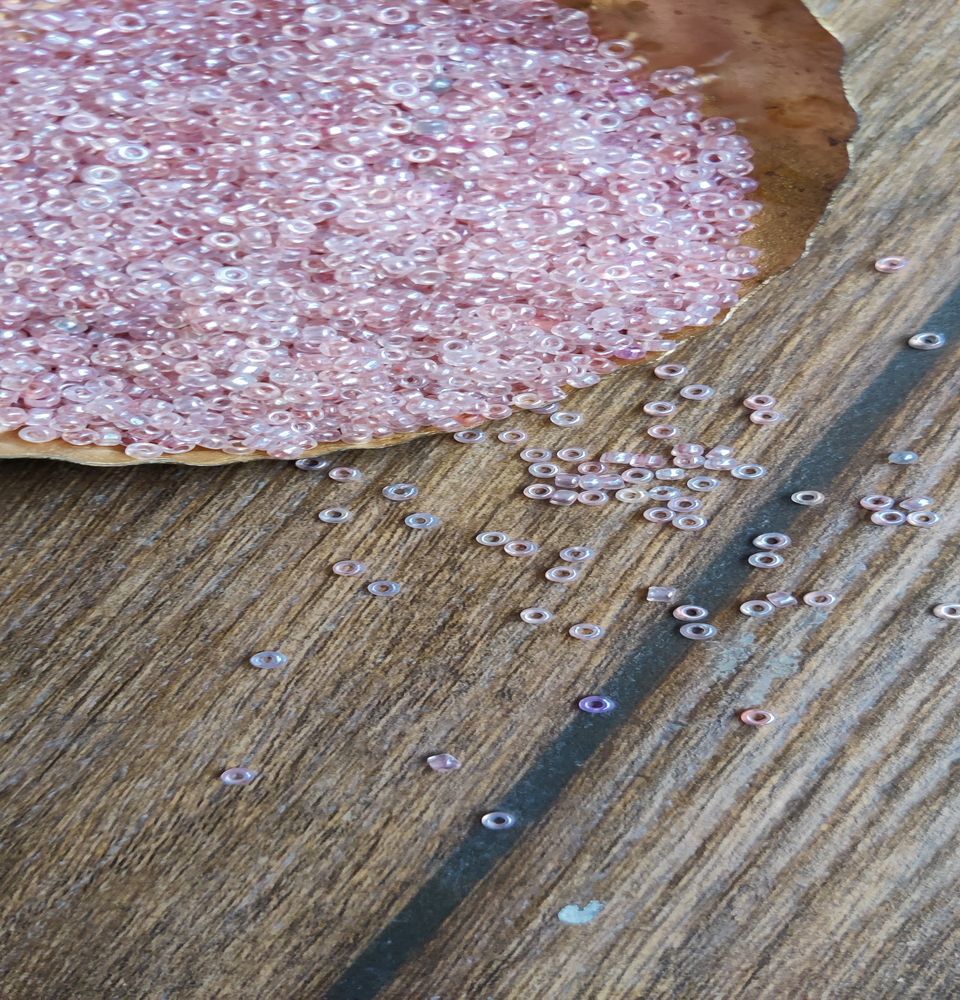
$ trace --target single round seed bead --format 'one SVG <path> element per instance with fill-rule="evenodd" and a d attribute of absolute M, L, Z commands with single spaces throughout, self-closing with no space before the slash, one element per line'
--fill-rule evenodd
<path fill-rule="evenodd" d="M 776 552 L 765 551 L 751 554 L 746 561 L 755 568 L 774 568 L 783 565 L 784 561 L 784 557 Z"/>
<path fill-rule="evenodd" d="M 701 515 L 695 514 L 682 514 L 675 517 L 672 523 L 672 526 L 680 530 L 693 531 L 701 530 L 707 526 L 709 522 L 707 518 Z"/>
<path fill-rule="evenodd" d="M 565 427 L 576 426 L 583 423 L 584 418 L 582 413 L 565 411 L 559 411 L 549 416 L 550 422 L 558 426 Z"/>
<path fill-rule="evenodd" d="M 789 547 L 792 543 L 791 539 L 787 534 L 776 532 L 767 532 L 753 537 L 752 544 L 758 548 L 768 550 L 777 550 Z"/>
<path fill-rule="evenodd" d="M 566 583 L 578 579 L 581 570 L 572 566 L 567 565 L 565 566 L 556 566 L 549 569 L 545 572 L 545 578 L 551 582 Z"/>
<path fill-rule="evenodd" d="M 669 401 L 654 401 L 644 404 L 642 408 L 644 413 L 655 416 L 669 416 L 677 411 L 677 405 Z"/>
<path fill-rule="evenodd" d="M 648 587 L 646 597 L 647 602 L 664 603 L 671 603 L 676 597 L 678 592 L 677 588 L 665 586 L 655 586 Z"/>
<path fill-rule="evenodd" d="M 762 618 L 770 616 L 774 611 L 774 605 L 767 600 L 752 600 L 740 604 L 740 612 L 746 616 Z"/>
<path fill-rule="evenodd" d="M 428 756 L 425 761 L 428 766 L 433 770 L 439 773 L 450 773 L 460 769 L 462 765 L 459 759 L 448 753 L 439 754 Z"/>
<path fill-rule="evenodd" d="M 702 384 L 693 384 L 682 387 L 679 391 L 681 397 L 692 400 L 703 400 L 711 398 L 715 393 L 716 390 L 711 386 Z"/>
<path fill-rule="evenodd" d="M 286 666 L 289 662 L 289 657 L 285 654 L 279 651 L 263 651 L 254 654 L 250 657 L 249 661 L 252 666 L 261 669 L 274 669 Z"/>
<path fill-rule="evenodd" d="M 733 477 L 742 480 L 749 480 L 763 477 L 766 473 L 766 469 L 761 465 L 750 463 L 734 466 L 730 471 Z"/>
<path fill-rule="evenodd" d="M 336 467 L 329 470 L 328 474 L 328 478 L 336 482 L 360 481 L 363 477 L 362 471 L 355 467 Z"/>
<path fill-rule="evenodd" d="M 654 473 L 651 469 L 635 468 L 624 470 L 621 477 L 625 484 L 638 485 L 650 482 L 656 477 Z"/>
<path fill-rule="evenodd" d="M 516 818 L 513 814 L 502 811 L 495 811 L 484 814 L 481 818 L 480 822 L 486 829 L 497 831 L 508 829 L 516 825 Z"/>
<path fill-rule="evenodd" d="M 605 634 L 605 630 L 601 626 L 591 623 L 578 623 L 573 625 L 569 628 L 568 633 L 571 637 L 581 640 L 592 640 L 600 638 Z"/>
<path fill-rule="evenodd" d="M 622 488 L 625 484 L 622 476 L 611 474 L 600 475 L 600 488 L 606 490 L 610 490 Z"/>
<path fill-rule="evenodd" d="M 907 342 L 909 347 L 919 350 L 932 350 L 942 348 L 946 343 L 946 339 L 945 335 L 939 332 L 928 331 L 911 336 Z"/>
<path fill-rule="evenodd" d="M 934 498 L 926 497 L 907 497 L 900 501 L 898 505 L 900 508 L 909 511 L 919 511 L 927 509 L 933 506 L 935 502 Z"/>
<path fill-rule="evenodd" d="M 644 490 L 632 487 L 626 487 L 614 492 L 615 499 L 624 503 L 639 503 L 644 502 L 647 498 L 647 494 Z"/>
<path fill-rule="evenodd" d="M 563 461 L 574 462 L 578 462 L 587 458 L 589 454 L 586 449 L 576 447 L 565 447 L 557 451 L 557 457 Z"/>
<path fill-rule="evenodd" d="M 521 539 L 507 541 L 503 547 L 504 551 L 507 555 L 516 557 L 529 556 L 536 554 L 539 550 L 539 545 L 531 540 Z"/>
<path fill-rule="evenodd" d="M 485 432 L 481 430 L 471 429 L 468 429 L 456 432 L 452 435 L 453 439 L 459 443 L 471 444 L 480 442 L 484 440 L 486 436 Z"/>
<path fill-rule="evenodd" d="M 933 525 L 940 521 L 941 517 L 938 513 L 931 511 L 915 511 L 907 514 L 906 521 L 909 525 L 917 527 L 928 527 Z"/>
<path fill-rule="evenodd" d="M 766 595 L 766 599 L 776 608 L 779 608 L 798 605 L 798 600 L 794 595 L 788 592 L 773 592 Z"/>
<path fill-rule="evenodd" d="M 404 519 L 405 526 L 415 530 L 429 530 L 438 527 L 442 523 L 440 518 L 434 515 L 424 512 L 408 514 Z"/>
<path fill-rule="evenodd" d="M 559 551 L 559 555 L 561 559 L 567 562 L 580 562 L 588 560 L 594 557 L 596 553 L 595 550 L 587 546 L 569 546 Z"/>
<path fill-rule="evenodd" d="M 605 464 L 622 465 L 630 465 L 634 457 L 634 453 L 630 452 L 612 451 L 601 452 L 599 460 Z"/>
<path fill-rule="evenodd" d="M 547 462 L 540 462 L 529 465 L 528 470 L 530 475 L 536 478 L 554 478 L 560 471 L 560 467 L 555 464 Z"/>
<path fill-rule="evenodd" d="M 667 363 L 656 366 L 653 370 L 654 376 L 662 380 L 673 380 L 681 378 L 688 373 L 688 368 L 684 365 L 672 363 Z"/>
<path fill-rule="evenodd" d="M 909 263 L 909 259 L 901 256 L 886 256 L 876 260 L 874 263 L 875 270 L 884 274 L 897 272 L 905 268 Z"/>
<path fill-rule="evenodd" d="M 774 714 L 768 711 L 756 708 L 752 708 L 741 712 L 739 717 L 741 722 L 746 725 L 754 727 L 762 727 L 770 724 L 774 722 L 776 718 Z"/>
<path fill-rule="evenodd" d="M 657 439 L 667 439 L 679 436 L 679 429 L 673 425 L 665 424 L 660 425 L 655 425 L 648 428 L 646 433 L 652 438 Z"/>
<path fill-rule="evenodd" d="M 803 595 L 803 602 L 809 606 L 819 608 L 825 608 L 833 606 L 838 600 L 837 595 L 831 592 L 826 592 L 817 591 L 813 592 L 809 592 Z"/>
<path fill-rule="evenodd" d="M 916 452 L 905 450 L 892 452 L 887 456 L 887 461 L 892 464 L 899 465 L 909 465 L 917 463 L 921 457 Z"/>
<path fill-rule="evenodd" d="M 743 401 L 743 405 L 750 410 L 767 410 L 771 409 L 777 405 L 777 399 L 770 395 L 758 394 L 746 397 Z"/>
<path fill-rule="evenodd" d="M 493 547 L 502 546 L 511 540 L 509 535 L 501 531 L 484 531 L 475 536 L 477 542 L 483 545 Z"/>
<path fill-rule="evenodd" d="M 679 455 L 673 459 L 675 467 L 682 469 L 689 469 L 698 468 L 704 466 L 705 460 L 700 456 L 693 455 L 689 456 Z"/>
<path fill-rule="evenodd" d="M 582 475 L 598 475 L 608 472 L 608 467 L 605 463 L 594 461 L 586 461 L 580 463 L 577 467 L 577 471 Z"/>
<path fill-rule="evenodd" d="M 860 499 L 859 504 L 862 508 L 872 511 L 879 511 L 888 509 L 893 507 L 895 501 L 892 497 L 881 495 L 869 495 Z"/>
<path fill-rule="evenodd" d="M 348 521 L 352 518 L 352 513 L 345 508 L 339 507 L 330 507 L 319 512 L 318 517 L 321 522 L 332 524 L 339 524 Z"/>
<path fill-rule="evenodd" d="M 523 495 L 529 498 L 538 499 L 547 499 L 553 496 L 556 491 L 554 486 L 544 483 L 531 484 L 524 488 Z"/>
<path fill-rule="evenodd" d="M 685 479 L 685 472 L 679 468 L 669 467 L 656 470 L 655 478 L 662 481 L 679 481 Z"/>
<path fill-rule="evenodd" d="M 875 511 L 869 516 L 872 523 L 882 526 L 897 526 L 906 523 L 906 515 L 900 511 L 892 510 Z"/>
<path fill-rule="evenodd" d="M 332 463 L 331 460 L 318 457 L 301 458 L 294 463 L 297 469 L 308 471 L 322 471 L 328 469 Z"/>
<path fill-rule="evenodd" d="M 374 581 L 367 585 L 367 589 L 370 594 L 379 597 L 390 597 L 395 596 L 401 591 L 401 584 L 393 581 L 383 580 Z"/>
<path fill-rule="evenodd" d="M 703 503 L 699 498 L 686 496 L 669 499 L 666 505 L 669 509 L 682 513 L 692 512 L 701 508 Z"/>
<path fill-rule="evenodd" d="M 672 611 L 673 617 L 680 621 L 699 621 L 708 617 L 709 613 L 707 609 L 700 606 L 692 605 L 680 605 Z"/>
<path fill-rule="evenodd" d="M 560 506 L 572 506 L 577 502 L 578 494 L 572 490 L 568 490 L 556 489 L 548 501 L 551 505 Z"/>
<path fill-rule="evenodd" d="M 527 433 L 521 430 L 506 430 L 498 433 L 497 437 L 500 442 L 512 444 L 521 444 L 527 441 L 528 437 Z"/>
<path fill-rule="evenodd" d="M 362 575 L 366 570 L 366 565 L 360 561 L 352 560 L 342 560 L 333 564 L 331 568 L 333 573 L 340 576 L 355 576 Z"/>
<path fill-rule="evenodd" d="M 718 633 L 716 627 L 708 623 L 692 622 L 680 626 L 679 630 L 680 634 L 686 638 L 697 640 L 706 640 L 715 637 Z"/>
<path fill-rule="evenodd" d="M 529 624 L 538 625 L 551 621 L 554 616 L 549 610 L 539 607 L 530 607 L 522 610 L 519 615 L 522 621 Z"/>
<path fill-rule="evenodd" d="M 578 708 L 582 711 L 588 714 L 606 714 L 612 711 L 616 708 L 616 702 L 606 697 L 598 695 L 590 695 L 582 698 L 578 701 Z"/>
<path fill-rule="evenodd" d="M 567 473 L 559 473 L 554 478 L 555 485 L 560 488 L 571 489 L 581 486 L 581 476 Z"/>
<path fill-rule="evenodd" d="M 397 502 L 409 500 L 415 498 L 419 495 L 419 489 L 416 485 L 409 483 L 395 483 L 383 488 L 382 495 L 388 499 Z"/>
<path fill-rule="evenodd" d="M 674 521 L 675 513 L 668 508 L 659 506 L 645 509 L 642 514 L 643 518 L 654 523 L 664 524 Z"/>
<path fill-rule="evenodd" d="M 941 619 L 951 621 L 960 620 L 960 604 L 948 604 L 937 604 L 932 610 L 933 615 Z"/>
<path fill-rule="evenodd" d="M 248 768 L 242 767 L 231 767 L 222 772 L 219 779 L 226 785 L 245 785 L 251 783 L 257 776 L 256 772 Z"/>
<path fill-rule="evenodd" d="M 699 476 L 687 480 L 687 487 L 697 492 L 708 492 L 715 489 L 720 485 L 719 480 L 713 477 Z"/>
<path fill-rule="evenodd" d="M 537 447 L 531 447 L 523 450 L 519 453 L 519 457 L 523 460 L 529 462 L 543 462 L 547 461 L 553 457 L 553 453 L 551 450 Z"/>
<path fill-rule="evenodd" d="M 659 501 L 663 500 L 667 501 L 680 497 L 682 492 L 678 487 L 657 485 L 648 489 L 647 493 L 651 498 Z"/>
<path fill-rule="evenodd" d="M 826 496 L 818 491 L 804 490 L 793 493 L 790 498 L 795 504 L 807 506 L 818 505 L 824 502 Z"/>
<path fill-rule="evenodd" d="M 732 458 L 705 458 L 703 468 L 712 471 L 732 471 L 736 466 L 736 461 Z"/>
<path fill-rule="evenodd" d="M 596 506 L 603 505 L 609 501 L 609 494 L 600 490 L 588 490 L 579 493 L 578 498 L 578 502 L 585 505 Z"/>
<path fill-rule="evenodd" d="M 782 421 L 785 417 L 781 412 L 773 410 L 753 410 L 750 415 L 750 421 L 755 424 L 765 426 L 771 425 Z"/>

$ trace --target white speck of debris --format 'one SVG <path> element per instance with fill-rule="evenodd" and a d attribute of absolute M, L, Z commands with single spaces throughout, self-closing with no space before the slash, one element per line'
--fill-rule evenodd
<path fill-rule="evenodd" d="M 561 909 L 557 915 L 560 921 L 568 924 L 579 925 L 590 923 L 603 911 L 605 905 L 602 901 L 592 900 L 587 905 L 582 907 L 576 904 L 570 904 Z"/>

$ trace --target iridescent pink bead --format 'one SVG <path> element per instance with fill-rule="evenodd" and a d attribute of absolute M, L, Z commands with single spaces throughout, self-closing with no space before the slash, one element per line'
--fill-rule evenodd
<path fill-rule="evenodd" d="M 777 405 L 777 399 L 771 395 L 759 394 L 746 397 L 743 401 L 744 406 L 751 410 L 769 410 L 773 408 Z"/>
<path fill-rule="evenodd" d="M 767 710 L 756 708 L 751 708 L 741 712 L 739 717 L 741 722 L 752 727 L 762 727 L 772 724 L 776 719 L 775 715 Z"/>
<path fill-rule="evenodd" d="M 859 505 L 863 508 L 869 511 L 879 511 L 888 509 L 893 507 L 895 502 L 893 497 L 882 495 L 870 495 L 860 498 Z"/>
<path fill-rule="evenodd" d="M 676 597 L 678 592 L 677 588 L 665 586 L 650 586 L 647 591 L 646 598 L 647 602 L 666 603 L 671 603 Z"/>
<path fill-rule="evenodd" d="M 433 770 L 439 773 L 451 773 L 460 769 L 462 765 L 459 759 L 453 755 L 448 753 L 441 753 L 426 757 L 426 764 Z"/>
<path fill-rule="evenodd" d="M 336 575 L 343 576 L 355 576 L 362 575 L 366 570 L 366 564 L 355 560 L 342 560 L 333 564 L 331 568 L 332 572 Z"/>
<path fill-rule="evenodd" d="M 894 273 L 903 269 L 909 264 L 909 259 L 901 256 L 888 256 L 877 259 L 874 263 L 874 266 L 877 271 L 885 274 Z"/>
<path fill-rule="evenodd" d="M 231 767 L 222 772 L 219 779 L 226 785 L 243 785 L 250 784 L 257 777 L 257 773 L 248 768 L 242 767 Z"/>

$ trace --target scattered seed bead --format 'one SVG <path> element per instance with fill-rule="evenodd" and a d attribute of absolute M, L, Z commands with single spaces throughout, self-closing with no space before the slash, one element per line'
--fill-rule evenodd
<path fill-rule="evenodd" d="M 408 527 L 415 530 L 429 530 L 440 526 L 442 522 L 440 518 L 434 515 L 424 512 L 408 514 L 404 519 L 404 524 Z"/>
<path fill-rule="evenodd" d="M 784 564 L 784 557 L 776 552 L 765 551 L 751 554 L 746 561 L 755 568 L 763 568 L 765 569 L 778 567 Z"/>
<path fill-rule="evenodd" d="M 549 569 L 545 572 L 545 578 L 551 582 L 566 583 L 578 579 L 580 573 L 579 569 L 568 565 L 566 566 L 556 566 Z"/>
<path fill-rule="evenodd" d="M 541 415 L 551 415 L 557 412 L 560 406 L 559 402 L 551 402 L 549 404 L 532 408 L 531 412 Z"/>
<path fill-rule="evenodd" d="M 528 470 L 530 475 L 536 478 L 552 478 L 560 472 L 560 467 L 555 464 L 547 462 L 540 462 L 529 465 Z"/>
<path fill-rule="evenodd" d="M 557 506 L 572 506 L 578 501 L 578 494 L 572 490 L 555 490 L 549 500 L 549 504 Z"/>
<path fill-rule="evenodd" d="M 900 508 L 909 511 L 919 511 L 927 509 L 931 507 L 935 504 L 935 499 L 928 497 L 907 497 L 900 501 L 898 505 Z"/>
<path fill-rule="evenodd" d="M 716 390 L 711 386 L 702 384 L 693 384 L 682 387 L 679 391 L 681 397 L 691 400 L 703 400 L 711 398 L 715 393 Z"/>
<path fill-rule="evenodd" d="M 366 565 L 360 561 L 352 560 L 342 560 L 333 564 L 331 568 L 333 573 L 340 576 L 355 576 L 362 575 L 366 570 Z"/>
<path fill-rule="evenodd" d="M 252 666 L 261 669 L 274 669 L 286 666 L 289 662 L 289 657 L 285 654 L 279 651 L 263 651 L 254 654 L 250 657 L 249 661 Z"/>
<path fill-rule="evenodd" d="M 590 695 L 582 698 L 578 701 L 578 708 L 582 711 L 588 714 L 606 714 L 612 711 L 616 708 L 616 702 L 604 696 L 596 695 Z"/>
<path fill-rule="evenodd" d="M 804 490 L 793 493 L 790 498 L 795 504 L 807 506 L 818 505 L 824 502 L 826 496 L 818 491 Z"/>
<path fill-rule="evenodd" d="M 869 517 L 872 523 L 882 526 L 897 526 L 906 523 L 906 515 L 900 511 L 892 510 L 881 510 L 873 512 Z"/>
<path fill-rule="evenodd" d="M 664 500 L 668 501 L 677 498 L 681 495 L 682 491 L 678 487 L 657 485 L 648 489 L 648 494 L 651 498 L 659 501 Z"/>
<path fill-rule="evenodd" d="M 702 508 L 702 502 L 699 498 L 686 496 L 669 499 L 666 505 L 669 509 L 682 513 L 691 512 Z"/>
<path fill-rule="evenodd" d="M 939 332 L 928 331 L 911 336 L 907 342 L 909 347 L 919 350 L 930 350 L 939 349 L 946 345 L 946 339 L 945 335 Z"/>
<path fill-rule="evenodd" d="M 222 772 L 219 779 L 226 785 L 245 785 L 251 783 L 257 776 L 256 772 L 250 769 L 243 767 L 231 767 Z"/>
<path fill-rule="evenodd" d="M 601 463 L 615 465 L 625 465 L 629 466 L 636 454 L 629 452 L 620 452 L 608 451 L 602 453 L 600 456 Z"/>
<path fill-rule="evenodd" d="M 678 592 L 677 588 L 665 586 L 651 586 L 647 590 L 646 599 L 648 602 L 663 603 L 671 603 L 676 597 Z"/>
<path fill-rule="evenodd" d="M 538 499 L 547 499 L 552 497 L 556 491 L 554 486 L 544 483 L 531 484 L 524 488 L 523 495 L 529 498 Z"/>
<path fill-rule="evenodd" d="M 668 416 L 676 412 L 678 406 L 674 403 L 669 401 L 653 401 L 642 405 L 643 412 L 649 415 L 660 416 Z"/>
<path fill-rule="evenodd" d="M 519 617 L 526 623 L 536 625 L 542 624 L 551 621 L 554 617 L 553 613 L 544 608 L 538 607 L 532 607 L 521 610 Z"/>
<path fill-rule="evenodd" d="M 605 630 L 601 626 L 591 623 L 578 623 L 571 626 L 568 631 L 569 635 L 574 638 L 581 640 L 592 640 L 600 638 L 605 634 Z"/>
<path fill-rule="evenodd" d="M 679 455 L 674 458 L 674 464 L 677 468 L 688 469 L 699 468 L 705 464 L 705 460 L 700 456 L 689 456 Z"/>
<path fill-rule="evenodd" d="M 503 547 L 504 551 L 507 555 L 516 557 L 531 556 L 535 554 L 539 551 L 539 545 L 531 540 L 521 539 L 507 541 Z"/>
<path fill-rule="evenodd" d="M 559 551 L 559 555 L 561 559 L 567 562 L 580 562 L 588 560 L 595 556 L 595 550 L 587 546 L 569 546 Z"/>
<path fill-rule="evenodd" d="M 588 490 L 579 493 L 578 498 L 578 502 L 585 505 L 594 506 L 603 505 L 609 501 L 609 494 L 600 490 Z"/>
<path fill-rule="evenodd" d="M 668 439 L 677 437 L 679 433 L 679 429 L 673 425 L 665 424 L 660 425 L 655 425 L 648 428 L 646 433 L 652 438 L 657 439 Z"/>
<path fill-rule="evenodd" d="M 704 468 L 711 471 L 732 471 L 736 466 L 736 461 L 732 458 L 706 458 L 703 464 Z"/>
<path fill-rule="evenodd" d="M 647 498 L 647 494 L 644 490 L 633 487 L 625 487 L 615 492 L 613 497 L 620 502 L 633 504 L 644 502 Z"/>
<path fill-rule="evenodd" d="M 687 484 L 688 488 L 697 492 L 708 492 L 715 489 L 720 485 L 719 480 L 713 477 L 700 476 L 688 479 Z"/>
<path fill-rule="evenodd" d="M 519 453 L 519 457 L 523 460 L 529 462 L 544 462 L 549 461 L 553 456 L 552 450 L 536 447 L 531 447 L 523 450 Z"/>
<path fill-rule="evenodd" d="M 768 550 L 777 550 L 789 547 L 792 543 L 791 539 L 787 534 L 776 532 L 767 532 L 753 537 L 752 544 L 758 548 Z"/>
<path fill-rule="evenodd" d="M 809 606 L 819 608 L 825 608 L 833 606 L 838 600 L 837 595 L 831 592 L 826 592 L 817 591 L 813 592 L 809 592 L 803 595 L 803 602 Z"/>
<path fill-rule="evenodd" d="M 339 507 L 330 507 L 319 512 L 318 517 L 321 522 L 332 524 L 339 524 L 348 521 L 352 518 L 352 513 L 345 508 Z"/>
<path fill-rule="evenodd" d="M 567 447 L 560 449 L 557 453 L 557 457 L 564 461 L 573 462 L 578 462 L 587 458 L 588 454 L 587 450 L 579 447 Z"/>
<path fill-rule="evenodd" d="M 717 445 L 708 450 L 705 454 L 705 458 L 712 459 L 732 458 L 735 453 L 735 449 L 731 446 L 721 445 Z"/>
<path fill-rule="evenodd" d="M 672 523 L 674 527 L 680 530 L 693 531 L 701 530 L 707 526 L 709 522 L 707 518 L 701 515 L 695 514 L 682 514 L 675 517 Z"/>
<path fill-rule="evenodd" d="M 892 452 L 887 456 L 887 461 L 892 464 L 899 465 L 909 465 L 917 463 L 921 457 L 916 452 L 905 450 Z"/>
<path fill-rule="evenodd" d="M 608 472 L 608 467 L 604 462 L 589 461 L 579 463 L 577 467 L 578 474 L 587 475 L 598 475 Z"/>
<path fill-rule="evenodd" d="M 752 600 L 740 604 L 740 612 L 746 616 L 762 618 L 770 616 L 774 611 L 774 606 L 769 600 Z"/>
<path fill-rule="evenodd" d="M 578 412 L 559 411 L 552 414 L 549 418 L 552 423 L 558 426 L 567 427 L 580 425 L 584 419 L 583 414 Z"/>
<path fill-rule="evenodd" d="M 685 472 L 679 468 L 670 467 L 656 470 L 655 478 L 662 481 L 677 481 L 685 479 Z"/>
<path fill-rule="evenodd" d="M 404 501 L 416 498 L 419 494 L 419 489 L 416 485 L 409 483 L 394 483 L 382 489 L 382 495 L 388 499 L 397 502 Z"/>
<path fill-rule="evenodd" d="M 401 591 L 401 584 L 393 581 L 383 580 L 378 580 L 368 584 L 366 588 L 370 594 L 379 597 L 390 597 L 395 596 Z"/>
<path fill-rule="evenodd" d="M 452 754 L 446 753 L 432 755 L 427 757 L 425 762 L 434 771 L 440 773 L 450 773 L 460 769 L 462 765 L 460 760 Z"/>
<path fill-rule="evenodd" d="M 755 424 L 765 426 L 771 425 L 782 421 L 785 417 L 781 412 L 773 410 L 755 410 L 750 413 L 750 421 Z"/>
<path fill-rule="evenodd" d="M 938 513 L 931 511 L 915 511 L 907 514 L 906 521 L 909 525 L 916 527 L 929 527 L 939 522 L 941 518 Z"/>
<path fill-rule="evenodd" d="M 874 263 L 874 266 L 877 271 L 884 274 L 897 272 L 905 268 L 909 263 L 909 259 L 901 256 L 888 256 L 877 259 Z"/>
<path fill-rule="evenodd" d="M 626 484 L 621 476 L 612 474 L 600 475 L 600 488 L 606 490 L 613 490 L 621 488 Z"/>
<path fill-rule="evenodd" d="M 941 619 L 951 621 L 960 620 L 960 604 L 948 604 L 938 604 L 932 610 L 933 615 Z"/>
<path fill-rule="evenodd" d="M 495 811 L 484 814 L 481 818 L 481 823 L 486 829 L 497 831 L 509 829 L 516 824 L 516 818 L 513 814 L 503 811 Z"/>
<path fill-rule="evenodd" d="M 480 533 L 475 536 L 477 542 L 483 545 L 493 547 L 502 546 L 511 540 L 509 535 L 501 531 L 485 531 Z"/>
<path fill-rule="evenodd" d="M 862 508 L 872 511 L 879 511 L 892 508 L 895 502 L 893 497 L 882 495 L 868 495 L 860 499 L 859 504 Z"/>
<path fill-rule="evenodd" d="M 336 467 L 329 470 L 327 474 L 330 479 L 336 482 L 358 481 L 363 479 L 363 474 L 360 469 L 353 467 Z"/>
<path fill-rule="evenodd" d="M 736 466 L 730 470 L 732 477 L 743 480 L 750 480 L 763 477 L 766 473 L 766 469 L 760 465 L 749 463 Z"/>
<path fill-rule="evenodd" d="M 682 621 L 699 621 L 708 617 L 709 613 L 708 610 L 700 606 L 692 605 L 680 605 L 673 610 L 672 614 L 675 619 Z"/>
<path fill-rule="evenodd" d="M 632 464 L 635 467 L 644 467 L 655 470 L 665 467 L 668 463 L 666 457 L 658 455 L 649 455 L 637 454 Z"/>
<path fill-rule="evenodd" d="M 743 401 L 743 405 L 750 410 L 768 410 L 774 408 L 777 404 L 777 399 L 770 395 L 758 394 L 746 397 Z"/>
<path fill-rule="evenodd" d="M 654 470 L 639 468 L 626 469 L 622 474 L 622 478 L 625 484 L 637 485 L 647 483 L 651 481 L 655 478 Z"/>
<path fill-rule="evenodd" d="M 674 512 L 665 507 L 650 507 L 644 510 L 642 514 L 643 518 L 654 523 L 665 524 L 673 521 L 674 517 L 676 516 Z"/>
<path fill-rule="evenodd" d="M 680 634 L 686 638 L 696 640 L 706 640 L 715 637 L 718 633 L 717 628 L 709 623 L 695 622 L 691 622 L 680 626 L 679 630 Z"/>
<path fill-rule="evenodd" d="M 578 488 L 581 484 L 581 476 L 567 473 L 558 473 L 554 478 L 555 485 L 560 488 L 569 489 Z"/>
<path fill-rule="evenodd" d="M 756 708 L 752 708 L 741 712 L 739 718 L 743 724 L 754 727 L 761 727 L 769 725 L 774 722 L 776 718 L 774 714 L 766 710 Z"/>
<path fill-rule="evenodd" d="M 672 363 L 657 365 L 653 370 L 654 376 L 662 380 L 673 380 L 681 378 L 688 373 L 688 368 L 683 365 Z"/>
<path fill-rule="evenodd" d="M 506 430 L 498 433 L 497 437 L 500 442 L 512 444 L 520 444 L 528 441 L 528 435 L 523 430 Z"/>
<path fill-rule="evenodd" d="M 298 459 L 295 463 L 296 468 L 306 471 L 323 471 L 329 468 L 332 460 L 316 457 Z"/>
<path fill-rule="evenodd" d="M 474 429 L 468 429 L 456 432 L 452 435 L 453 439 L 459 443 L 471 444 L 480 442 L 484 440 L 486 436 L 485 431 Z"/>
<path fill-rule="evenodd" d="M 797 598 L 792 594 L 788 592 L 778 592 L 767 593 L 766 598 L 775 608 L 779 608 L 797 605 L 798 603 Z"/>

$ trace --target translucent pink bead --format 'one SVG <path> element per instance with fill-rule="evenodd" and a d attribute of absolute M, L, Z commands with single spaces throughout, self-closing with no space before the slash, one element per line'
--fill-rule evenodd
<path fill-rule="evenodd" d="M 441 753 L 426 757 L 426 763 L 431 769 L 439 773 L 450 773 L 460 769 L 462 765 L 460 760 L 452 754 L 446 753 Z"/>
<path fill-rule="evenodd" d="M 745 407 L 752 410 L 769 410 L 773 408 L 777 405 L 777 399 L 769 395 L 759 394 L 746 397 L 743 402 Z"/>
<path fill-rule="evenodd" d="M 358 576 L 365 572 L 367 566 L 363 563 L 355 560 L 342 560 L 333 564 L 331 568 L 332 572 L 336 575 L 345 576 Z"/>
<path fill-rule="evenodd" d="M 809 592 L 803 595 L 803 602 L 809 606 L 823 609 L 833 606 L 838 600 L 837 595 L 831 592 L 814 591 L 816 592 Z"/>
<path fill-rule="evenodd" d="M 954 621 L 960 620 L 960 604 L 945 603 L 936 605 L 932 610 L 933 615 L 943 620 Z"/>
<path fill-rule="evenodd" d="M 877 259 L 874 263 L 874 268 L 881 273 L 893 273 L 904 269 L 909 263 L 909 259 L 904 257 L 896 256 L 888 256 Z"/>
<path fill-rule="evenodd" d="M 675 600 L 678 592 L 677 588 L 664 586 L 650 586 L 647 591 L 646 599 L 648 602 L 665 603 L 669 603 Z"/>
<path fill-rule="evenodd" d="M 859 502 L 860 506 L 865 509 L 871 511 L 879 511 L 892 508 L 895 502 L 893 497 L 882 495 L 869 495 L 861 498 Z"/>
<path fill-rule="evenodd" d="M 766 600 L 776 608 L 779 608 L 797 605 L 798 602 L 796 597 L 788 592 L 779 591 L 766 594 Z"/>
<path fill-rule="evenodd" d="M 771 724 L 776 720 L 776 716 L 772 713 L 766 710 L 757 708 L 751 708 L 741 712 L 739 718 L 743 724 L 753 727 L 763 727 Z"/>
<path fill-rule="evenodd" d="M 220 780 L 227 785 L 245 785 L 251 783 L 257 776 L 256 772 L 244 767 L 230 767 L 220 774 Z"/>
<path fill-rule="evenodd" d="M 693 605 L 681 605 L 673 610 L 672 614 L 675 619 L 682 621 L 699 621 L 708 617 L 709 612 L 704 607 Z"/>

